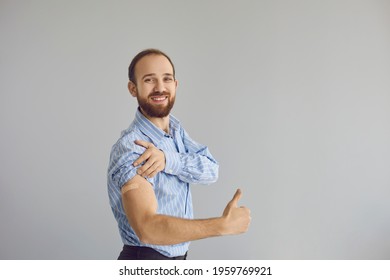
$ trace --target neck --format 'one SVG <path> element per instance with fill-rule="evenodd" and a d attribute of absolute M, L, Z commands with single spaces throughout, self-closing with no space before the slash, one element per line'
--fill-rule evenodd
<path fill-rule="evenodd" d="M 169 114 L 168 116 L 159 118 L 160 117 L 152 117 L 146 114 L 142 108 L 141 109 L 141 113 L 150 121 L 156 126 L 167 133 L 169 133 Z"/>

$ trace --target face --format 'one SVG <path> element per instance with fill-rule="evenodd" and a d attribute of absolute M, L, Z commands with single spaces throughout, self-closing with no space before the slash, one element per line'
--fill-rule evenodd
<path fill-rule="evenodd" d="M 168 116 L 174 104 L 177 85 L 177 81 L 173 75 L 173 68 L 169 61 L 165 56 L 152 54 L 153 55 L 148 55 L 139 60 L 135 68 L 135 72 L 136 84 L 130 81 L 129 84 L 129 89 L 132 95 L 137 98 L 141 111 L 147 116 L 155 118 L 162 118 Z"/>

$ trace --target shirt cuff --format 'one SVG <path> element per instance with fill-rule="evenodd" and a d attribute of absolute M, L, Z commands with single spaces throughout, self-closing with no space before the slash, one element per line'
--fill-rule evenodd
<path fill-rule="evenodd" d="M 179 175 L 180 172 L 182 168 L 182 163 L 181 158 L 179 153 L 175 152 L 167 151 L 163 151 L 165 155 L 165 161 L 166 159 L 164 172 L 171 175 Z"/>

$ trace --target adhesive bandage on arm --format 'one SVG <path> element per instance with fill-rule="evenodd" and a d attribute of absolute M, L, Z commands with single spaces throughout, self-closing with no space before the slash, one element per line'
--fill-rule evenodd
<path fill-rule="evenodd" d="M 126 192 L 127 192 L 131 190 L 137 189 L 140 187 L 136 184 L 132 183 L 133 184 L 126 184 L 126 185 L 122 187 L 121 192 L 123 196 Z"/>

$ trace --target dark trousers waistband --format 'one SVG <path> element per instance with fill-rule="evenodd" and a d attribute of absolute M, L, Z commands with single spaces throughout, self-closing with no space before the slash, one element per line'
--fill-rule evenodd
<path fill-rule="evenodd" d="M 187 252 L 184 256 L 172 257 L 168 257 L 151 248 L 147 247 L 124 245 L 122 250 L 118 258 L 118 260 L 186 260 L 187 256 Z"/>

